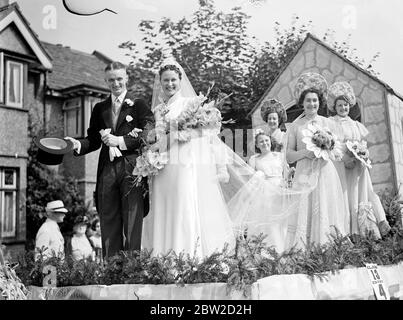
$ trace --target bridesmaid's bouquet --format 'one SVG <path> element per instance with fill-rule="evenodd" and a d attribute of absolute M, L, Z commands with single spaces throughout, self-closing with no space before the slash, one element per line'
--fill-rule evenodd
<path fill-rule="evenodd" d="M 341 144 L 337 139 L 335 135 L 327 128 L 322 128 L 321 126 L 314 124 L 308 124 L 307 128 L 302 130 L 303 136 L 304 136 L 302 140 L 306 145 L 307 149 L 311 151 L 315 154 L 316 158 L 322 158 L 327 161 L 329 160 L 341 160 L 342 154 Z"/>
<path fill-rule="evenodd" d="M 359 161 L 364 165 L 369 168 L 372 168 L 371 161 L 369 158 L 369 152 L 368 150 L 366 141 L 362 140 L 364 141 L 348 141 L 346 142 L 346 146 L 352 156 Z"/>

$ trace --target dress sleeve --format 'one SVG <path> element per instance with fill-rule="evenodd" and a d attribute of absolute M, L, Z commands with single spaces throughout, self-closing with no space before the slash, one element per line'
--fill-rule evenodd
<path fill-rule="evenodd" d="M 256 169 L 256 155 L 252 155 L 248 161 L 248 163 L 255 171 Z"/>
<path fill-rule="evenodd" d="M 154 113 L 155 123 L 155 127 L 157 138 L 160 138 L 164 133 L 165 135 L 165 129 L 164 120 L 162 115 L 162 111 L 163 105 L 161 104 L 155 108 Z"/>

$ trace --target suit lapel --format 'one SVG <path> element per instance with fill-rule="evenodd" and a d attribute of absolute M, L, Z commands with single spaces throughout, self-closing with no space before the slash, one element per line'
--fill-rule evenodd
<path fill-rule="evenodd" d="M 113 131 L 112 113 L 112 108 L 111 103 L 112 105 L 111 99 L 111 95 L 106 101 L 105 99 L 105 104 L 103 112 L 102 111 L 102 116 L 106 125 L 106 128 L 111 128 Z"/>

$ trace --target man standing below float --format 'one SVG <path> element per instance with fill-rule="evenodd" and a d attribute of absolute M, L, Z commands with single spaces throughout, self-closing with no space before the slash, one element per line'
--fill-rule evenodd
<path fill-rule="evenodd" d="M 37 233 L 35 243 L 35 260 L 38 260 L 41 256 L 43 260 L 48 259 L 54 257 L 58 257 L 64 259 L 65 255 L 64 250 L 64 239 L 59 227 L 58 224 L 63 222 L 65 216 L 68 211 L 64 206 L 64 203 L 60 200 L 55 200 L 47 203 L 45 210 L 46 221 L 42 224 Z"/>
<path fill-rule="evenodd" d="M 133 133 L 134 128 L 145 129 L 147 124 L 153 122 L 153 114 L 143 99 L 136 99 L 127 92 L 128 77 L 125 65 L 119 62 L 113 62 L 105 68 L 105 80 L 111 91 L 111 96 L 107 99 L 96 104 L 92 112 L 89 127 L 87 131 L 87 137 L 78 140 L 68 137 L 74 144 L 75 155 L 81 156 L 101 148 L 98 163 L 95 199 L 97 209 L 100 217 L 103 257 L 110 257 L 122 250 L 140 250 L 143 217 L 148 211 L 148 199 L 144 201 L 142 189 L 134 186 L 129 176 L 133 170 L 137 157 L 140 153 L 141 141 L 139 137 Z"/>

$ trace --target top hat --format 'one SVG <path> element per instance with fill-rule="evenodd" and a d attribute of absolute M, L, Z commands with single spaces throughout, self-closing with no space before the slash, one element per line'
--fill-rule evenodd
<path fill-rule="evenodd" d="M 39 149 L 37 156 L 37 160 L 41 163 L 47 165 L 58 165 L 62 163 L 63 158 L 64 154 L 65 154 L 73 150 L 74 144 L 69 140 L 52 137 L 34 137 L 34 142 Z"/>

